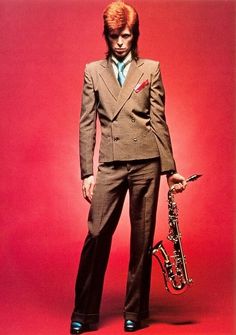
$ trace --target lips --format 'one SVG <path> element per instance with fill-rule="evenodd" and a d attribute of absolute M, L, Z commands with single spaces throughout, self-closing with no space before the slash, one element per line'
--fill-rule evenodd
<path fill-rule="evenodd" d="M 115 49 L 116 52 L 121 53 L 126 51 L 126 49 Z"/>

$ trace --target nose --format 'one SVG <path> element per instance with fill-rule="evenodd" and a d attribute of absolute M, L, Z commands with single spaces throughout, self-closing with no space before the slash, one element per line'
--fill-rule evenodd
<path fill-rule="evenodd" d="M 121 36 L 120 35 L 117 41 L 118 46 L 121 47 L 123 44 L 123 40 Z"/>

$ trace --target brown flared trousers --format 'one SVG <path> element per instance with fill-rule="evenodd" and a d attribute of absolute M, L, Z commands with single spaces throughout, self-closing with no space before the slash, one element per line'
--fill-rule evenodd
<path fill-rule="evenodd" d="M 99 165 L 93 197 L 89 213 L 88 222 L 89 231 L 85 241 L 81 255 L 75 290 L 75 306 L 72 315 L 72 321 L 78 321 L 88 323 L 96 323 L 99 319 L 99 311 L 102 294 L 104 278 L 109 256 L 113 234 L 117 226 L 120 216 L 127 191 L 129 192 L 130 219 L 131 227 L 129 272 L 128 273 L 126 295 L 124 307 L 124 318 L 136 321 L 148 317 L 149 311 L 149 299 L 151 272 L 151 265 L 152 261 L 151 250 L 155 228 L 157 204 L 160 180 L 160 161 L 158 157 L 154 159 L 126 162 L 104 163 Z"/>

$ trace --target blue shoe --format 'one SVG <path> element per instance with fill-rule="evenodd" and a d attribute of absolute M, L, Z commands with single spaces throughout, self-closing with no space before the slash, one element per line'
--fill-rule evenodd
<path fill-rule="evenodd" d="M 124 326 L 124 330 L 127 332 L 133 332 L 139 329 L 140 329 L 140 322 L 136 321 L 129 320 L 125 320 Z"/>
<path fill-rule="evenodd" d="M 82 334 L 84 332 L 89 331 L 89 326 L 90 325 L 79 322 L 77 322 L 73 321 L 72 323 L 71 321 L 70 333 L 73 334 Z"/>

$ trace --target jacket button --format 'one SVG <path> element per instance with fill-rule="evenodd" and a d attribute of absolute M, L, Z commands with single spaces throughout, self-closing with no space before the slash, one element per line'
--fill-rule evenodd
<path fill-rule="evenodd" d="M 134 136 L 133 141 L 135 141 L 136 143 L 137 139 L 136 136 L 135 138 Z"/>
<path fill-rule="evenodd" d="M 114 140 L 115 142 L 119 140 L 119 137 L 114 137 Z"/>

